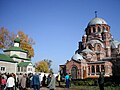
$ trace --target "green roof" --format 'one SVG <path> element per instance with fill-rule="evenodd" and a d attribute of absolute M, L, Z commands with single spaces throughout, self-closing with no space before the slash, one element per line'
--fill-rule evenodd
<path fill-rule="evenodd" d="M 19 47 L 12 47 L 6 50 L 4 50 L 5 52 L 8 51 L 17 51 L 26 52 L 28 52 Z"/>
<path fill-rule="evenodd" d="M 9 57 L 14 58 L 16 58 L 26 60 L 30 60 L 30 58 L 22 58 L 18 56 L 15 54 Z"/>
<path fill-rule="evenodd" d="M 17 65 L 20 67 L 26 67 L 32 62 L 21 62 Z"/>
<path fill-rule="evenodd" d="M 9 57 L 13 58 L 17 58 L 19 57 L 15 54 Z"/>
<path fill-rule="evenodd" d="M 18 37 L 13 41 L 16 42 L 20 43 L 20 38 Z"/>
<path fill-rule="evenodd" d="M 17 61 L 15 61 L 11 58 L 10 57 L 10 56 L 4 54 L 0 54 L 0 61 L 11 62 L 15 63 Z"/>

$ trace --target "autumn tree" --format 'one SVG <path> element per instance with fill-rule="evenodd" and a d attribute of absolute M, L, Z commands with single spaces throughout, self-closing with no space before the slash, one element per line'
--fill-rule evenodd
<path fill-rule="evenodd" d="M 34 56 L 34 50 L 32 46 L 32 45 L 36 44 L 35 43 L 33 39 L 28 37 L 28 35 L 21 31 L 18 32 L 16 36 L 16 34 L 10 32 L 6 29 L 3 27 L 1 28 L 0 29 L 0 49 L 6 49 L 12 46 L 13 46 L 14 41 L 16 37 L 18 35 L 20 39 L 20 47 L 23 49 L 28 51 L 28 57 L 30 58 Z"/>
<path fill-rule="evenodd" d="M 45 59 L 36 63 L 36 71 L 43 72 L 44 72 L 45 68 L 44 70 L 45 67 L 48 71 L 46 72 L 52 73 L 53 71 L 52 67 L 51 69 L 52 60 Z M 44 63 L 48 65 L 43 67 L 42 66 L 43 64 Z M 41 63 L 42 65 L 40 65 Z"/>
<path fill-rule="evenodd" d="M 0 49 L 6 49 L 12 46 L 13 45 L 14 37 L 15 39 L 15 34 L 9 32 L 6 28 L 2 27 L 0 29 Z"/>
<path fill-rule="evenodd" d="M 35 43 L 32 38 L 29 38 L 27 34 L 24 34 L 24 32 L 20 31 L 19 30 L 18 35 L 20 39 L 20 47 L 23 49 L 28 51 L 28 57 L 30 58 L 34 56 L 34 48 L 33 50 L 32 45 L 36 44 Z"/>
<path fill-rule="evenodd" d="M 52 60 L 44 59 L 45 63 L 46 61 L 49 67 L 49 70 L 51 68 Z"/>
<path fill-rule="evenodd" d="M 47 62 L 43 60 L 41 61 L 40 61 L 35 64 L 36 66 L 35 70 L 38 72 L 42 72 L 47 73 L 49 72 L 49 68 L 47 67 L 49 67 Z"/>

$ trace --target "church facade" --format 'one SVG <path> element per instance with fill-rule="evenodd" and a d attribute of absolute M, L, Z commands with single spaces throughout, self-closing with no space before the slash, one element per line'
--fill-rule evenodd
<path fill-rule="evenodd" d="M 27 51 L 22 49 L 21 47 L 20 49 L 20 40 L 18 36 L 14 41 L 14 46 L 9 48 L 9 49 L 4 50 L 4 54 L 0 54 L 0 73 L 16 73 L 14 74 L 19 73 L 24 73 L 28 74 L 29 73 L 33 73 L 35 72 L 35 68 L 33 64 L 32 63 L 30 58 L 28 58 L 28 53 Z"/>
<path fill-rule="evenodd" d="M 65 74 L 66 73 L 70 74 L 72 79 L 78 79 L 93 78 L 97 78 L 99 77 L 99 73 L 104 70 L 105 76 L 105 77 L 109 77 L 113 75 L 120 75 L 119 68 L 120 70 L 120 42 L 116 40 L 114 40 L 112 35 L 110 31 L 110 27 L 104 19 L 102 18 L 95 17 L 89 22 L 85 30 L 85 35 L 82 36 L 82 41 L 79 42 L 79 46 L 75 53 L 70 60 L 66 60 L 68 61 L 63 65 L 60 65 L 60 71 L 61 75 Z"/>

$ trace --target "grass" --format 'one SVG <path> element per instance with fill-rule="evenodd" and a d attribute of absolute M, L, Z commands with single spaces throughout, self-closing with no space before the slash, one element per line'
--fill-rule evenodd
<path fill-rule="evenodd" d="M 71 88 L 75 88 L 73 89 L 77 90 L 75 89 L 79 90 L 77 89 L 82 90 L 99 90 L 99 86 L 71 86 Z M 118 86 L 114 87 L 112 86 L 108 86 L 103 88 L 106 90 L 120 90 L 120 87 Z"/>
<path fill-rule="evenodd" d="M 81 85 L 77 86 L 73 84 L 71 84 L 70 90 L 99 90 L 99 86 L 89 86 L 83 85 L 85 86 Z M 120 90 L 120 86 L 107 86 L 103 88 L 105 89 L 103 90 Z M 65 83 L 61 83 L 62 87 L 65 88 Z M 56 83 L 56 86 L 58 86 L 58 83 Z"/>

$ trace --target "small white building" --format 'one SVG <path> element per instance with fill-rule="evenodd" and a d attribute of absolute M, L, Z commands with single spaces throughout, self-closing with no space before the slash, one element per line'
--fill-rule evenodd
<path fill-rule="evenodd" d="M 20 49 L 20 39 L 17 37 L 14 41 L 14 46 L 8 49 L 4 50 L 4 54 L 0 54 L 0 72 L 3 73 L 7 72 L 8 73 L 28 73 L 26 74 L 30 73 L 34 73 L 35 72 L 35 68 L 31 61 L 31 58 L 28 58 L 28 53 L 27 51 L 22 49 L 21 47 Z"/>

